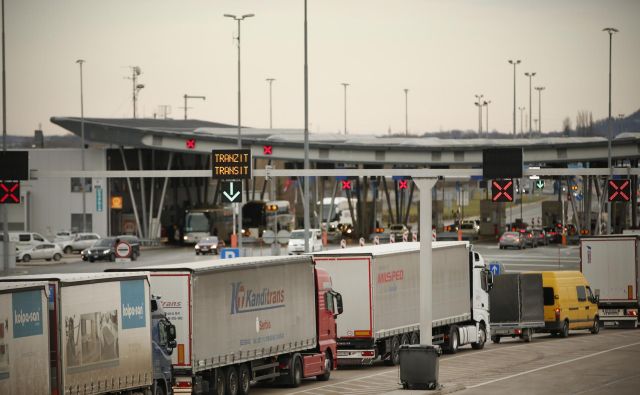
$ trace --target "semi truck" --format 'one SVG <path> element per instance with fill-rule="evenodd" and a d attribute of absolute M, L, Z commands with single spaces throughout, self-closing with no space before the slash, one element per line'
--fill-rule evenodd
<path fill-rule="evenodd" d="M 8 282 L 0 284 L 0 394 L 10 395 L 27 394 L 44 394 L 49 393 L 49 334 L 48 321 L 46 317 L 48 294 L 48 287 L 46 282 Z"/>
<path fill-rule="evenodd" d="M 601 326 L 610 326 L 636 328 L 638 323 L 640 293 L 640 236 L 629 234 L 617 235 L 593 236 L 580 238 L 580 264 L 581 270 L 598 299 L 598 315 Z"/>
<path fill-rule="evenodd" d="M 157 306 L 157 301 L 151 298 L 147 273 L 133 273 L 48 274 L 6 277 L 1 278 L 0 286 L 6 287 L 17 282 L 29 287 L 35 281 L 45 286 L 47 294 L 43 304 L 38 304 L 44 294 L 38 289 L 21 305 L 16 305 L 14 293 L 14 309 L 13 336 L 26 333 L 33 334 L 28 343 L 18 343 L 9 349 L 12 365 L 21 366 L 19 355 L 28 355 L 32 358 L 42 353 L 46 354 L 46 362 L 38 361 L 33 364 L 42 368 L 28 367 L 28 380 L 20 380 L 20 388 L 15 394 L 113 394 L 117 393 L 165 395 L 169 393 L 171 381 L 171 362 L 170 355 L 174 344 L 175 330 Z M 32 325 L 17 332 L 15 322 Z M 42 322 L 41 327 L 37 330 L 34 324 L 39 316 Z M 15 377 L 20 378 L 19 372 Z"/>
<path fill-rule="evenodd" d="M 397 365 L 399 361 L 399 349 L 402 344 L 419 344 L 419 314 L 420 308 L 419 291 L 420 244 L 416 242 L 407 242 L 342 249 L 316 253 L 312 256 L 317 268 L 325 269 L 333 279 L 335 286 L 343 292 L 345 303 L 344 312 L 337 324 L 338 338 L 338 361 L 340 365 L 369 364 L 378 359 L 383 359 L 387 365 Z M 480 254 L 471 250 L 469 242 L 433 242 L 432 247 L 433 274 L 432 278 L 433 300 L 423 302 L 432 304 L 432 323 L 433 343 L 442 345 L 447 352 L 455 353 L 461 345 L 470 344 L 477 349 L 484 347 L 489 331 L 489 306 L 488 291 L 491 285 L 492 276 Z"/>
<path fill-rule="evenodd" d="M 531 341 L 534 333 L 537 329 L 545 327 L 544 314 L 543 282 L 541 273 L 505 273 L 495 277 L 489 297 L 491 340 L 495 343 L 499 343 L 502 337 L 518 337 L 527 342 Z"/>
<path fill-rule="evenodd" d="M 336 364 L 336 318 L 342 311 L 342 297 L 333 288 L 331 277 L 324 270 L 314 267 L 310 256 L 285 256 L 281 257 L 252 257 L 162 265 L 123 270 L 144 270 L 150 272 L 152 292 L 161 296 L 161 302 L 177 328 L 177 353 L 173 354 L 174 393 L 248 394 L 253 382 L 274 382 L 294 387 L 298 386 L 303 378 L 315 377 L 320 380 L 328 380 Z"/>

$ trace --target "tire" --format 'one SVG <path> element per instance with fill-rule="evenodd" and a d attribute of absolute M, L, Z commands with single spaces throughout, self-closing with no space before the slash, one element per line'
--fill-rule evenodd
<path fill-rule="evenodd" d="M 458 328 L 456 325 L 452 325 L 450 329 L 449 334 L 449 341 L 447 345 L 447 349 L 448 353 L 453 354 L 457 353 L 459 346 L 459 337 Z"/>
<path fill-rule="evenodd" d="M 417 332 L 412 332 L 410 338 L 410 344 L 415 345 L 420 343 L 419 333 Z"/>
<path fill-rule="evenodd" d="M 300 355 L 295 353 L 291 362 L 291 366 L 290 371 L 288 377 L 288 386 L 292 388 L 297 388 L 301 384 L 302 378 L 302 365 Z"/>
<path fill-rule="evenodd" d="M 54 253 L 53 260 L 56 261 L 60 261 L 61 257 L 62 256 L 58 253 L 56 253 L 55 255 Z"/>
<path fill-rule="evenodd" d="M 213 393 L 217 395 L 225 395 L 226 388 L 225 377 L 225 372 L 221 369 L 217 369 L 215 372 L 214 390 Z"/>
<path fill-rule="evenodd" d="M 88 258 L 89 262 L 93 263 L 94 261 L 95 263 L 95 259 L 93 258 L 89 258 L 89 260 Z"/>
<path fill-rule="evenodd" d="M 238 395 L 248 395 L 250 390 L 251 375 L 249 368 L 247 364 L 243 364 L 238 367 Z"/>
<path fill-rule="evenodd" d="M 317 380 L 320 381 L 327 381 L 330 379 L 331 371 L 333 368 L 333 361 L 331 353 L 330 353 L 329 350 L 325 351 L 325 366 L 324 373 L 321 375 L 316 376 Z"/>
<path fill-rule="evenodd" d="M 559 333 L 560 337 L 565 338 L 567 338 L 569 334 L 569 324 L 568 320 L 565 320 L 561 329 Z"/>
<path fill-rule="evenodd" d="M 525 329 L 524 329 L 521 336 L 523 341 L 527 343 L 528 343 L 532 341 L 532 332 L 531 328 L 527 328 Z"/>
<path fill-rule="evenodd" d="M 400 339 L 400 343 L 401 345 L 410 344 L 410 338 L 408 333 L 406 333 L 402 335 Z"/>
<path fill-rule="evenodd" d="M 116 258 L 114 253 L 111 253 L 109 257 L 109 261 L 111 262 L 115 262 Z"/>
<path fill-rule="evenodd" d="M 501 339 L 501 337 L 499 336 L 494 336 L 496 335 L 492 336 L 491 337 L 491 341 L 496 344 L 499 344 Z"/>
<path fill-rule="evenodd" d="M 25 263 L 30 261 L 31 259 L 30 255 L 27 254 L 22 257 L 22 261 L 25 262 Z"/>
<path fill-rule="evenodd" d="M 590 329 L 590 333 L 593 334 L 598 334 L 600 330 L 599 319 L 596 315 L 594 318 L 593 326 Z"/>
<path fill-rule="evenodd" d="M 73 251 L 72 247 L 70 246 L 66 246 L 63 251 L 66 254 L 71 254 Z"/>
<path fill-rule="evenodd" d="M 239 383 L 238 376 L 238 372 L 235 366 L 230 366 L 225 369 L 225 395 L 238 395 Z"/>
<path fill-rule="evenodd" d="M 156 382 L 154 393 L 154 395 L 165 395 L 165 393 L 164 386 L 162 382 Z"/>
<path fill-rule="evenodd" d="M 398 336 L 393 336 L 391 340 L 390 339 L 390 343 L 389 358 L 384 361 L 386 366 L 397 366 L 399 363 L 399 354 L 400 340 Z"/>
<path fill-rule="evenodd" d="M 195 254 L 196 256 L 200 255 L 200 253 L 196 251 Z"/>
<path fill-rule="evenodd" d="M 136 261 L 138 257 L 138 256 L 134 251 L 131 256 L 131 260 L 134 261 Z"/>
<path fill-rule="evenodd" d="M 486 333 L 486 329 L 484 324 L 481 324 L 480 327 L 479 334 L 478 332 L 479 341 L 471 344 L 472 348 L 478 350 L 483 349 L 486 342 L 487 337 Z"/>

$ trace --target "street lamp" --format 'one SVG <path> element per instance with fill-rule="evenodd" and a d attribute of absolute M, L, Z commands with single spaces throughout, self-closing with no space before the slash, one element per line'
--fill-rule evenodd
<path fill-rule="evenodd" d="M 489 137 L 488 136 L 489 128 L 489 104 L 491 104 L 491 101 L 489 100 L 485 101 L 484 100 L 483 106 L 487 107 L 486 108 L 486 118 L 485 122 L 486 122 L 485 132 L 485 136 Z"/>
<path fill-rule="evenodd" d="M 610 180 L 612 177 L 612 158 L 611 154 L 612 148 L 612 117 L 611 113 L 612 111 L 611 107 L 612 85 L 612 38 L 613 34 L 618 32 L 617 28 L 607 27 L 602 30 L 609 34 L 609 89 L 608 112 L 608 156 L 609 178 Z M 611 202 L 607 200 L 607 234 L 611 234 Z"/>
<path fill-rule="evenodd" d="M 405 88 L 404 90 L 405 96 L 405 135 L 408 136 L 408 93 L 409 89 Z"/>
<path fill-rule="evenodd" d="M 267 78 L 266 80 L 269 84 L 269 121 L 270 129 L 272 129 L 273 128 L 272 123 L 272 84 L 274 80 L 275 82 L 275 78 Z"/>
<path fill-rule="evenodd" d="M 534 88 L 538 91 L 539 97 L 539 112 L 538 119 L 539 121 L 538 126 L 538 130 L 541 135 L 542 133 L 542 127 L 541 108 L 541 92 L 546 88 L 542 86 L 539 86 Z"/>
<path fill-rule="evenodd" d="M 516 66 L 521 63 L 521 60 L 513 60 L 509 59 L 508 62 L 513 65 L 514 73 L 514 82 L 513 84 L 514 88 L 513 103 L 513 134 L 515 138 L 516 132 Z"/>
<path fill-rule="evenodd" d="M 85 169 L 85 157 L 84 153 L 85 149 L 84 124 L 83 94 L 83 65 L 85 61 L 79 58 L 75 63 L 79 64 L 80 76 L 80 95 L 81 117 L 81 170 L 84 171 Z M 85 179 L 83 174 L 80 180 L 81 184 L 82 198 L 82 232 L 86 232 L 86 196 Z"/>
<path fill-rule="evenodd" d="M 478 136 L 481 137 L 482 135 L 482 109 L 483 101 L 482 103 L 483 96 L 482 94 L 478 95 L 477 93 L 475 96 L 477 100 L 478 101 L 474 103 L 478 108 L 479 119 Z"/>
<path fill-rule="evenodd" d="M 347 87 L 351 84 L 347 83 L 341 83 L 341 84 L 344 88 L 344 133 L 346 136 L 347 132 Z"/>
<path fill-rule="evenodd" d="M 141 76 L 141 68 L 138 66 L 130 66 L 132 73 L 132 77 L 126 77 L 124 78 L 132 80 L 132 90 L 133 118 L 136 119 L 137 102 L 139 91 L 145 87 L 144 84 L 137 83 L 137 79 L 140 74 Z"/>
<path fill-rule="evenodd" d="M 204 96 L 198 96 L 185 94 L 183 95 L 184 101 L 184 120 L 187 120 L 187 111 L 189 107 L 188 108 L 187 101 L 189 99 L 199 99 L 206 100 L 206 97 Z"/>
<path fill-rule="evenodd" d="M 526 108 L 524 107 L 518 107 L 518 109 L 520 112 L 521 135 L 523 134 L 523 113 Z"/>
<path fill-rule="evenodd" d="M 531 124 L 532 126 L 532 93 L 531 89 L 532 85 L 532 79 L 536 74 L 536 72 L 524 72 L 525 76 L 529 77 L 529 137 L 531 137 L 532 131 L 533 130 Z"/>
<path fill-rule="evenodd" d="M 241 31 L 241 21 L 246 18 L 253 17 L 255 14 L 245 14 L 241 16 L 237 16 L 232 14 L 225 14 L 222 16 L 234 19 L 238 25 L 237 46 L 238 50 L 237 63 L 237 67 L 238 87 L 237 92 L 238 106 L 237 111 L 238 115 L 237 130 L 238 131 L 237 138 L 237 144 L 238 148 L 242 148 L 241 133 L 241 47 L 240 43 Z M 236 229 L 234 226 L 234 234 L 236 234 L 238 239 L 238 247 L 242 249 L 242 203 L 237 215 L 238 217 L 237 227 L 240 231 L 236 233 Z M 242 195 L 242 201 L 244 203 L 244 195 Z"/>

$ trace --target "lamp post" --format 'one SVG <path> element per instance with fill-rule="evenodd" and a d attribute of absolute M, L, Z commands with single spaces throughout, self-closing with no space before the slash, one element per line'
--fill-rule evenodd
<path fill-rule="evenodd" d="M 486 115 L 485 120 L 486 124 L 485 131 L 485 136 L 489 137 L 488 136 L 489 128 L 489 104 L 491 104 L 491 101 L 489 100 L 485 101 L 484 100 L 483 106 L 487 107 L 486 108 Z"/>
<path fill-rule="evenodd" d="M 347 87 L 351 84 L 347 83 L 341 83 L 341 84 L 344 88 L 344 133 L 346 136 L 347 132 Z"/>
<path fill-rule="evenodd" d="M 513 103 L 513 134 L 515 138 L 516 132 L 516 66 L 522 62 L 519 60 L 513 60 L 509 59 L 508 62 L 513 65 L 514 73 L 514 80 L 513 84 L 514 88 Z"/>
<path fill-rule="evenodd" d="M 305 124 L 304 133 L 304 169 L 307 170 L 310 168 L 309 157 L 309 135 L 308 104 L 308 50 L 307 17 L 307 0 L 304 0 L 304 120 Z M 304 202 L 303 206 L 304 216 L 304 246 L 305 254 L 309 252 L 310 223 L 309 196 L 310 198 L 309 185 L 309 176 L 304 176 Z"/>
<path fill-rule="evenodd" d="M 238 53 L 237 58 L 237 77 L 238 81 L 237 98 L 238 104 L 237 111 L 238 115 L 237 128 L 237 144 L 238 148 L 242 148 L 241 131 L 241 47 L 240 43 L 241 31 L 241 21 L 252 16 L 253 18 L 254 14 L 245 14 L 241 16 L 237 16 L 232 14 L 225 14 L 222 16 L 234 19 L 237 23 L 238 27 L 237 44 Z M 234 232 L 237 236 L 238 243 L 238 247 L 242 249 L 242 204 L 244 201 L 244 196 L 242 193 L 242 198 L 238 212 L 236 215 L 238 219 L 237 224 L 237 229 L 234 226 Z M 235 233 L 238 229 L 240 231 Z"/>
<path fill-rule="evenodd" d="M 518 109 L 520 112 L 520 116 L 521 136 L 523 133 L 523 113 L 526 108 L 524 107 L 518 107 Z"/>
<path fill-rule="evenodd" d="M 408 93 L 409 89 L 405 88 L 404 90 L 405 96 L 405 135 L 408 136 Z"/>
<path fill-rule="evenodd" d="M 141 68 L 138 66 L 130 66 L 132 73 L 132 77 L 126 77 L 124 78 L 132 80 L 132 93 L 133 115 L 134 120 L 137 116 L 137 103 L 139 91 L 145 87 L 145 85 L 137 83 L 137 79 L 140 74 L 141 76 Z"/>
<path fill-rule="evenodd" d="M 81 170 L 84 171 L 85 169 L 85 154 L 84 156 L 85 148 L 84 125 L 84 118 L 83 95 L 83 65 L 85 61 L 79 58 L 75 63 L 79 64 L 80 76 L 80 96 L 81 118 Z M 86 197 L 85 178 L 83 175 L 80 180 L 81 184 L 82 198 L 82 232 L 86 232 Z"/>
<path fill-rule="evenodd" d="M 536 74 L 536 72 L 524 72 L 525 76 L 529 77 L 529 136 L 530 138 L 533 130 L 532 127 L 532 89 L 531 91 L 532 85 L 532 79 Z"/>
<path fill-rule="evenodd" d="M 546 88 L 542 86 L 539 86 L 534 88 L 538 91 L 539 97 L 539 108 L 538 121 L 539 119 L 538 127 L 538 131 L 541 135 L 542 131 L 542 127 L 541 108 L 541 92 Z"/>
<path fill-rule="evenodd" d="M 602 30 L 609 34 L 609 83 L 608 116 L 608 120 L 607 124 L 608 128 L 608 156 L 609 178 L 610 180 L 612 177 L 612 114 L 611 116 L 612 108 L 611 102 L 612 92 L 612 38 L 613 34 L 618 32 L 617 28 L 607 27 Z M 607 234 L 611 234 L 611 221 L 612 217 L 611 212 L 611 202 L 607 200 Z"/>
<path fill-rule="evenodd" d="M 269 84 L 269 126 L 271 130 L 273 128 L 272 123 L 272 84 L 274 80 L 275 82 L 275 78 L 267 78 L 266 80 Z"/>
<path fill-rule="evenodd" d="M 477 93 L 475 96 L 477 100 L 478 101 L 474 104 L 478 107 L 479 123 L 478 132 L 478 136 L 481 137 L 482 135 L 482 109 L 483 101 L 482 103 L 483 96 L 482 94 L 478 95 Z"/>
<path fill-rule="evenodd" d="M 5 58 L 5 35 L 4 0 L 2 0 L 1 6 L 2 10 L 2 68 L 2 116 L 3 140 L 2 138 L 3 146 L 2 150 L 3 154 L 6 152 L 6 139 L 7 135 L 6 128 L 6 81 Z M 6 204 L 2 205 L 3 229 L 3 257 L 2 261 L 4 264 L 0 265 L 0 269 L 8 272 L 9 266 L 9 239 L 8 216 L 8 209 Z"/>

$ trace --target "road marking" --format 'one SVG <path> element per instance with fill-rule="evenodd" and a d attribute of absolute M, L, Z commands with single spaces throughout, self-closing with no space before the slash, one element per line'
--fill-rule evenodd
<path fill-rule="evenodd" d="M 323 385 L 323 386 L 316 387 L 306 390 L 290 393 L 290 395 L 306 393 L 316 391 L 316 390 L 328 387 L 338 387 L 347 383 L 363 380 L 391 373 L 397 374 L 397 370 L 389 370 L 387 371 L 378 373 L 366 376 L 360 377 L 355 378 L 343 381 L 339 383 Z"/>
<path fill-rule="evenodd" d="M 469 386 L 466 388 L 474 388 L 517 377 L 536 372 L 542 370 L 578 361 L 584 359 L 589 358 L 603 354 L 613 351 L 638 345 L 640 345 L 640 342 L 635 342 L 627 345 L 616 347 L 598 352 L 586 355 L 568 360 L 548 365 L 533 369 L 527 371 L 514 374 L 475 385 Z"/>
<path fill-rule="evenodd" d="M 556 264 L 542 264 L 522 263 L 504 263 L 503 266 L 513 266 L 517 267 L 519 266 L 523 266 L 544 267 L 557 267 L 560 265 Z"/>

